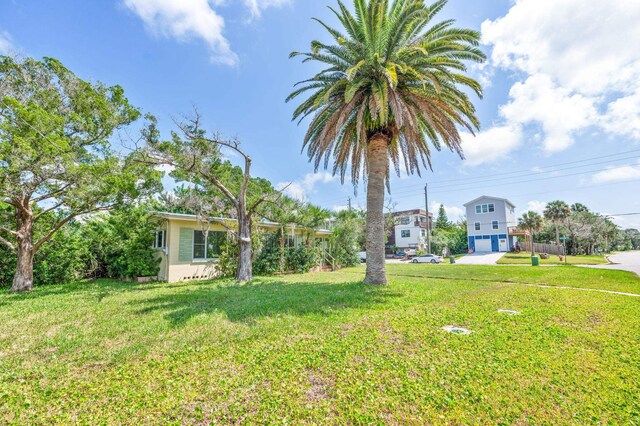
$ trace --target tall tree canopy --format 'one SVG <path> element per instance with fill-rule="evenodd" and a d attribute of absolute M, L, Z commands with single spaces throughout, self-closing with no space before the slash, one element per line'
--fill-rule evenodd
<path fill-rule="evenodd" d="M 458 128 L 462 127 L 472 132 L 480 126 L 466 88 L 481 96 L 481 86 L 465 74 L 467 61 L 482 62 L 486 56 L 477 48 L 480 37 L 477 31 L 453 27 L 454 21 L 432 22 L 447 2 L 440 0 L 429 6 L 422 0 L 354 0 L 354 14 L 339 0 L 337 9 L 331 8 L 343 28 L 335 29 L 317 19 L 334 40 L 329 44 L 314 40 L 308 53 L 293 52 L 291 57 L 302 55 L 305 62 L 318 62 L 325 68 L 310 79 L 300 82 L 287 101 L 306 95 L 293 114 L 294 120 L 313 116 L 303 144 L 316 169 L 333 161 L 333 172 L 340 175 L 343 181 L 348 172 L 355 186 L 363 172 L 367 178 L 367 209 L 366 234 L 367 268 L 365 283 L 386 285 L 384 250 L 384 188 L 386 183 L 388 190 L 391 163 L 398 174 L 402 163 L 408 173 L 420 173 L 421 167 L 430 167 L 431 147 L 439 149 L 444 145 L 462 156 L 461 139 Z"/>
<path fill-rule="evenodd" d="M 518 219 L 518 226 L 524 229 L 529 231 L 531 235 L 531 253 L 532 257 L 535 253 L 534 248 L 534 234 L 540 231 L 544 225 L 544 221 L 542 216 L 537 213 L 532 211 L 529 211 L 524 213 L 522 217 Z"/>
<path fill-rule="evenodd" d="M 148 115 L 149 124 L 143 133 L 147 145 L 139 152 L 139 161 L 147 164 L 171 166 L 174 170 L 170 174 L 178 181 L 192 183 L 198 196 L 192 199 L 187 208 L 195 212 L 205 224 L 214 215 L 230 217 L 237 220 L 237 226 L 229 227 L 226 223 L 222 223 L 239 243 L 239 255 L 236 279 L 242 282 L 249 281 L 253 279 L 252 262 L 253 253 L 252 244 L 252 226 L 255 216 L 260 216 L 258 211 L 270 202 L 274 202 L 282 194 L 273 188 L 268 180 L 251 176 L 252 159 L 241 147 L 239 141 L 224 139 L 218 134 L 211 134 L 202 128 L 200 115 L 196 111 L 195 115 L 185 122 L 179 123 L 180 133 L 174 131 L 170 140 L 163 140 L 157 126 L 157 118 Z M 242 158 L 242 167 L 233 165 L 222 153 L 222 149 L 231 150 Z"/>
<path fill-rule="evenodd" d="M 438 229 L 448 229 L 452 227 L 452 223 L 448 219 L 444 205 L 441 204 L 438 210 L 438 213 L 437 218 L 435 224 L 435 228 Z"/>
<path fill-rule="evenodd" d="M 548 203 L 544 211 L 544 218 L 552 222 L 555 228 L 556 238 L 556 244 L 560 244 L 559 228 L 562 223 L 571 215 L 572 211 L 568 204 L 563 201 L 558 200 Z"/>
<path fill-rule="evenodd" d="M 128 159 L 121 159 L 110 147 L 109 139 L 115 131 L 135 121 L 141 113 L 129 103 L 121 86 L 106 86 L 101 83 L 92 84 L 81 79 L 52 57 L 39 60 L 29 58 L 23 59 L 0 56 L 0 200 L 11 208 L 2 211 L 0 242 L 17 254 L 17 266 L 12 291 L 30 290 L 33 285 L 33 259 L 36 252 L 64 225 L 78 216 L 100 210 L 106 210 L 120 203 L 134 199 L 146 192 L 156 190 L 160 174 Z M 34 225 L 51 212 L 56 212 L 56 219 L 38 239 L 34 240 Z"/>

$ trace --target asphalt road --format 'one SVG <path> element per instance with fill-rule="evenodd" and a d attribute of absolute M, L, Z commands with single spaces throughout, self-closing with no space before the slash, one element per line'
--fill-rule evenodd
<path fill-rule="evenodd" d="M 640 251 L 636 251 L 634 252 L 623 252 L 618 254 L 612 255 L 608 257 L 610 261 L 614 263 L 609 265 L 598 265 L 588 266 L 591 267 L 601 269 L 613 269 L 622 270 L 634 272 L 640 276 Z"/>

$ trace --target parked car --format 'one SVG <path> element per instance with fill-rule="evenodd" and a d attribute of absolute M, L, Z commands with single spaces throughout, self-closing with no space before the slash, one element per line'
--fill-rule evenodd
<path fill-rule="evenodd" d="M 393 258 L 396 259 L 403 259 L 407 258 L 407 254 L 403 251 L 397 251 L 393 254 Z"/>
<path fill-rule="evenodd" d="M 363 252 L 359 252 L 358 255 L 360 259 L 361 263 L 366 263 L 366 251 L 361 251 Z"/>
<path fill-rule="evenodd" d="M 424 254 L 426 255 L 422 255 L 415 257 L 412 261 L 412 263 L 430 263 L 434 264 L 441 263 L 444 259 L 440 256 L 435 255 L 431 254 Z"/>

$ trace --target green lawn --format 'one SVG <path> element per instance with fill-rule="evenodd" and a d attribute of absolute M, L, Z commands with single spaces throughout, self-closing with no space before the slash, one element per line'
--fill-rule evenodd
<path fill-rule="evenodd" d="M 609 263 L 604 256 L 594 255 L 589 256 L 582 255 L 578 256 L 567 256 L 566 263 L 572 265 L 592 265 L 607 264 Z M 531 264 L 531 253 L 522 252 L 520 253 L 507 253 L 496 263 L 500 264 Z M 564 265 L 565 262 L 559 260 L 559 256 L 551 254 L 549 259 L 540 259 L 541 264 L 546 265 Z"/>
<path fill-rule="evenodd" d="M 183 284 L 127 284 L 107 281 L 40 288 L 27 295 L 0 294 L 0 424 L 207 424 L 212 423 L 373 424 L 632 424 L 640 422 L 640 367 L 640 298 L 572 289 L 537 287 L 518 283 L 579 287 L 640 293 L 640 278 L 627 272 L 568 268 L 483 267 L 456 265 L 389 265 L 390 286 L 378 289 L 360 285 L 363 267 L 337 272 L 258 279 L 254 284 L 238 286 L 224 281 Z M 475 332 L 467 336 L 445 333 L 440 327 L 449 324 L 468 327 Z M 521 311 L 517 317 L 499 313 L 498 308 Z"/>

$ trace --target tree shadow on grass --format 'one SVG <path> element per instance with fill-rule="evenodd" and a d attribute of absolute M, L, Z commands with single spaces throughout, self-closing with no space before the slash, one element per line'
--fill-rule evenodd
<path fill-rule="evenodd" d="M 193 286 L 193 283 L 185 283 L 171 284 L 154 282 L 150 283 L 137 283 L 129 282 L 113 279 L 101 279 L 79 281 L 71 283 L 43 285 L 35 286 L 33 291 L 29 292 L 15 293 L 10 292 L 10 286 L 4 286 L 0 287 L 0 307 L 7 306 L 12 303 L 25 301 L 33 299 L 42 299 L 46 297 L 71 295 L 75 297 L 83 297 L 96 300 L 97 302 L 101 302 L 105 299 L 122 293 L 131 292 L 142 292 L 160 289 L 175 288 Z"/>
<path fill-rule="evenodd" d="M 359 282 L 343 283 L 313 283 L 303 282 L 285 283 L 273 280 L 240 285 L 232 284 L 206 284 L 191 290 L 162 295 L 133 303 L 143 305 L 137 312 L 142 315 L 163 310 L 174 327 L 181 326 L 193 317 L 204 314 L 223 313 L 229 321 L 247 323 L 251 324 L 261 318 L 289 315 L 299 316 L 312 315 L 328 315 L 340 309 L 364 307 L 384 303 L 391 298 L 402 296 L 402 294 L 392 292 L 388 289 L 368 287 Z"/>

